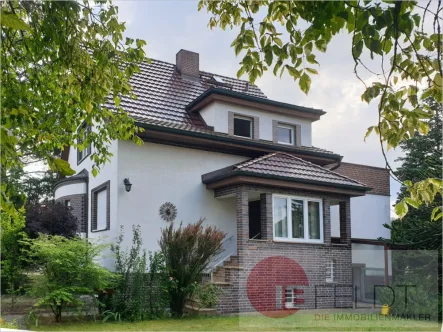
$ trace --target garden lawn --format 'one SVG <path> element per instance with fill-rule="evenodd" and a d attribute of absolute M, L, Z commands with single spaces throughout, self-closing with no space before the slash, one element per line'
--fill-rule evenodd
<path fill-rule="evenodd" d="M 219 317 L 187 317 L 180 319 L 167 319 L 147 321 L 132 323 L 128 322 L 114 323 L 91 322 L 79 323 L 64 323 L 39 326 L 31 329 L 38 331 L 295 331 L 372 331 L 440 331 L 441 327 L 435 322 L 420 320 L 395 319 L 373 314 L 365 314 L 359 313 L 355 316 L 339 316 L 341 313 L 331 313 L 327 318 L 314 313 L 297 313 L 291 316 L 283 318 L 270 318 L 263 316 Z"/>

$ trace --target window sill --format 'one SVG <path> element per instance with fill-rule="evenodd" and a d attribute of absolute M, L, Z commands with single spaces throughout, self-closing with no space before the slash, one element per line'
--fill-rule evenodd
<path fill-rule="evenodd" d="M 105 229 L 95 230 L 91 230 L 91 233 L 97 233 L 107 231 L 111 230 L 109 229 L 111 228 L 107 228 Z"/>
<path fill-rule="evenodd" d="M 283 243 L 300 244 L 308 244 L 319 245 L 323 245 L 325 244 L 324 241 L 299 241 L 295 240 L 283 239 L 274 238 L 273 241 L 274 242 L 279 243 Z"/>
<path fill-rule="evenodd" d="M 251 139 L 251 140 L 254 138 L 250 137 L 235 135 L 233 134 L 232 136 L 239 138 L 246 139 Z"/>
<path fill-rule="evenodd" d="M 293 143 L 289 143 L 281 142 L 278 141 L 277 143 L 283 145 L 290 146 L 294 146 L 294 144 Z"/>

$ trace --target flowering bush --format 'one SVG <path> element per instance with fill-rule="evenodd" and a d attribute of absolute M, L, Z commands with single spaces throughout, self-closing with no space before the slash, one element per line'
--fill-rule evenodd
<path fill-rule="evenodd" d="M 159 243 L 170 277 L 168 288 L 170 299 L 170 305 L 171 313 L 175 315 L 182 316 L 186 301 L 192 298 L 198 289 L 202 274 L 212 259 L 222 252 L 222 242 L 225 236 L 225 233 L 212 226 L 203 227 L 204 218 L 194 223 L 183 227 L 181 223 L 178 228 L 174 228 L 173 222 L 166 228 L 162 230 L 162 234 Z"/>

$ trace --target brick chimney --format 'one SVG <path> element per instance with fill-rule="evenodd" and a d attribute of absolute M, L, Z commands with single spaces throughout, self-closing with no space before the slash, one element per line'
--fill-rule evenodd
<path fill-rule="evenodd" d="M 197 53 L 182 49 L 176 54 L 176 67 L 181 76 L 185 78 L 199 78 L 199 54 Z"/>

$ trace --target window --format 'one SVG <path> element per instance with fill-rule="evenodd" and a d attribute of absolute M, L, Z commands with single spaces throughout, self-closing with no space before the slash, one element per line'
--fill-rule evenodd
<path fill-rule="evenodd" d="M 79 146 L 77 149 L 77 155 L 78 159 L 77 161 L 79 165 L 86 157 L 90 155 L 91 151 L 91 147 L 89 144 L 88 146 L 80 148 Z M 81 136 L 78 141 L 78 144 L 82 144 L 89 132 L 90 132 L 91 128 L 84 123 L 85 124 L 82 124 L 78 130 L 78 134 L 82 135 Z"/>
<path fill-rule="evenodd" d="M 251 138 L 252 138 L 252 120 L 251 118 L 236 116 L 234 118 L 234 127 L 233 134 L 236 136 Z"/>
<path fill-rule="evenodd" d="M 294 290 L 293 288 L 286 288 L 285 293 L 285 308 L 290 309 L 290 308 L 294 308 L 295 301 L 295 297 Z"/>
<path fill-rule="evenodd" d="M 65 200 L 65 206 L 67 207 L 71 207 L 71 201 L 69 200 Z"/>
<path fill-rule="evenodd" d="M 334 281 L 334 260 L 329 260 L 326 266 L 326 282 L 331 283 Z"/>
<path fill-rule="evenodd" d="M 110 229 L 110 181 L 108 181 L 95 188 L 91 192 L 91 231 L 102 231 Z"/>
<path fill-rule="evenodd" d="M 277 142 L 281 144 L 294 145 L 294 127 L 288 125 L 278 124 L 277 129 Z"/>
<path fill-rule="evenodd" d="M 287 287 L 285 290 L 285 308 L 287 309 L 291 309 L 296 308 L 296 305 L 304 303 L 303 297 L 304 291 L 301 289 L 296 289 L 295 287 L 291 286 L 292 287 Z"/>
<path fill-rule="evenodd" d="M 274 239 L 297 242 L 304 242 L 323 243 L 322 199 L 298 197 L 283 196 L 275 195 L 273 199 Z"/>

